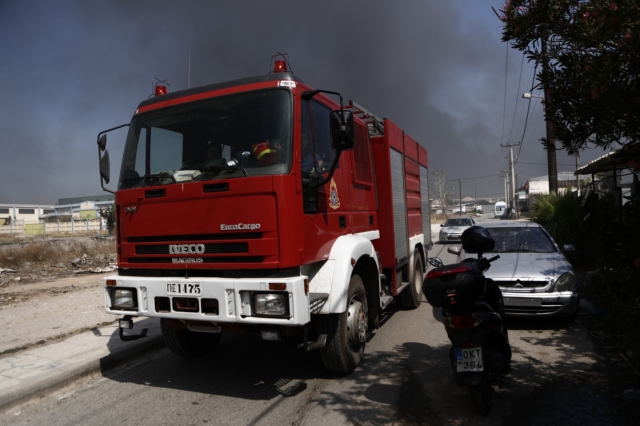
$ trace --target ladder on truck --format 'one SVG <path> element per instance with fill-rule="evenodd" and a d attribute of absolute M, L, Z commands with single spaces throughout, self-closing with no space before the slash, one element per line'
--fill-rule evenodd
<path fill-rule="evenodd" d="M 369 133 L 369 137 L 381 136 L 385 134 L 384 129 L 384 121 L 375 115 L 370 112 L 366 109 L 350 99 L 348 106 L 345 106 L 345 109 L 351 111 L 354 116 L 357 117 L 366 123 Z"/>

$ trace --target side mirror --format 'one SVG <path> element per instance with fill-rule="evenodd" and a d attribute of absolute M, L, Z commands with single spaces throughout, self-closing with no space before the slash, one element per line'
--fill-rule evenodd
<path fill-rule="evenodd" d="M 460 249 L 457 247 L 450 247 L 446 250 L 450 253 L 456 255 L 460 255 Z"/>
<path fill-rule="evenodd" d="M 444 224 L 441 224 L 440 227 L 444 227 Z"/>
<path fill-rule="evenodd" d="M 331 142 L 333 150 L 351 150 L 354 146 L 355 141 L 354 130 L 353 115 L 351 111 L 343 111 L 337 110 L 330 113 L 330 122 Z"/>
<path fill-rule="evenodd" d="M 105 151 L 106 147 L 106 143 L 107 139 L 106 134 L 103 134 L 97 141 L 100 151 Z"/>
<path fill-rule="evenodd" d="M 563 247 L 563 251 L 566 252 L 571 252 L 575 251 L 575 246 L 572 244 L 565 244 Z"/>
<path fill-rule="evenodd" d="M 105 183 L 108 184 L 110 180 L 110 164 L 109 155 L 108 151 L 105 151 L 104 155 L 100 158 L 99 165 L 100 174 Z M 103 138 L 105 137 L 103 134 Z M 105 141 L 106 143 L 106 138 Z"/>

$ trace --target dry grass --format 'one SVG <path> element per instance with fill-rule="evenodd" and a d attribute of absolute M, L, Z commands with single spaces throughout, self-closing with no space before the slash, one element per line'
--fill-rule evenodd
<path fill-rule="evenodd" d="M 61 264 L 70 265 L 71 261 L 86 254 L 90 259 L 109 261 L 110 256 L 116 253 L 115 239 L 94 239 L 73 237 L 75 238 L 59 239 L 47 241 L 35 240 L 7 245 L 0 248 L 0 267 L 15 269 L 30 265 L 56 265 Z"/>

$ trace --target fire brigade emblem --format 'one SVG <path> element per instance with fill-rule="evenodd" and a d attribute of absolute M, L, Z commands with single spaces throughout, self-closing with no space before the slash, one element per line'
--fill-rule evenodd
<path fill-rule="evenodd" d="M 333 209 L 337 209 L 340 207 L 340 203 L 338 193 L 337 186 L 333 178 L 332 177 L 330 185 L 329 198 L 329 206 Z"/>

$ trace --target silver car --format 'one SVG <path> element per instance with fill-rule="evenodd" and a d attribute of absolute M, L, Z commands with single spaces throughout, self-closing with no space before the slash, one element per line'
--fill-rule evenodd
<path fill-rule="evenodd" d="M 444 224 L 441 224 L 442 229 L 440 230 L 439 237 L 439 241 L 442 242 L 460 241 L 460 238 L 463 231 L 472 226 L 475 225 L 475 221 L 469 217 L 459 217 L 457 218 L 451 218 L 447 220 Z"/>
<path fill-rule="evenodd" d="M 496 254 L 501 257 L 491 264 L 491 268 L 485 272 L 485 277 L 493 279 L 503 293 L 506 315 L 514 317 L 563 317 L 574 320 L 578 314 L 579 304 L 579 284 L 574 270 L 548 232 L 538 224 L 531 222 L 503 220 L 499 222 L 484 223 L 479 225 L 487 229 L 496 244 L 493 252 L 485 254 L 488 259 Z M 478 256 L 460 250 L 450 249 L 452 253 L 459 252 L 461 259 Z M 564 246 L 565 253 L 575 248 L 569 244 Z"/>

